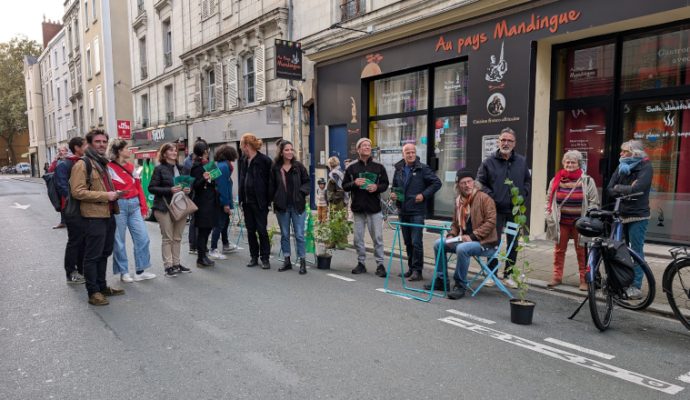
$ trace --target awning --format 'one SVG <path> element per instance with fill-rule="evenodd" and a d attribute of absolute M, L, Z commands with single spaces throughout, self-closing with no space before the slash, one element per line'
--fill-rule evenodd
<path fill-rule="evenodd" d="M 29 152 L 28 152 L 21 154 L 20 157 L 23 158 L 30 157 L 28 156 L 32 153 Z"/>

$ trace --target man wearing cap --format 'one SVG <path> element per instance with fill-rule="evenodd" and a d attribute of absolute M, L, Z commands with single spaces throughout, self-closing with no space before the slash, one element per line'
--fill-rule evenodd
<path fill-rule="evenodd" d="M 456 267 L 454 277 L 455 284 L 453 290 L 448 293 L 448 298 L 454 300 L 464 297 L 467 287 L 467 273 L 472 256 L 491 256 L 496 250 L 498 239 L 496 227 L 496 207 L 491 197 L 475 188 L 473 174 L 468 170 L 459 170 L 456 174 L 456 191 L 458 195 L 456 199 L 451 229 L 446 238 L 446 251 L 454 251 L 457 256 Z M 443 278 L 445 271 L 441 270 L 431 284 L 425 285 L 425 289 L 443 290 Z M 434 245 L 435 253 L 440 243 L 440 238 Z"/>
<path fill-rule="evenodd" d="M 396 201 L 397 206 L 400 211 L 400 222 L 423 225 L 427 209 L 427 201 L 441 188 L 442 183 L 430 167 L 422 163 L 416 153 L 416 146 L 412 142 L 403 146 L 402 151 L 403 159 L 396 163 L 393 181 L 393 189 L 391 193 L 391 198 Z M 417 227 L 402 226 L 401 229 L 408 259 L 408 271 L 403 275 L 410 281 L 421 281 L 423 265 L 423 244 L 422 240 L 423 228 Z"/>
<path fill-rule="evenodd" d="M 383 219 L 381 211 L 380 193 L 387 190 L 389 183 L 386 171 L 383 165 L 371 160 L 371 141 L 367 138 L 360 138 L 356 144 L 356 150 L 359 156 L 358 160 L 350 164 L 346 169 L 343 184 L 343 190 L 351 193 L 351 208 L 354 215 L 354 244 L 358 254 L 358 265 L 352 270 L 353 274 L 365 273 L 366 250 L 364 240 L 365 228 L 368 224 L 369 233 L 374 243 L 374 255 L 377 266 L 376 275 L 380 277 L 386 277 L 386 271 L 383 264 L 384 258 L 382 230 Z"/>

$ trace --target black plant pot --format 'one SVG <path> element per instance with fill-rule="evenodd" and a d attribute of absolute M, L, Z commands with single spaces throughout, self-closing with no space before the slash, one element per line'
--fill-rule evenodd
<path fill-rule="evenodd" d="M 330 267 L 332 256 L 330 255 L 317 255 L 317 269 L 330 269 Z"/>
<path fill-rule="evenodd" d="M 519 299 L 510 299 L 511 318 L 511 322 L 516 324 L 527 325 L 532 324 L 534 309 L 536 304 L 534 302 L 527 300 L 523 301 Z"/>

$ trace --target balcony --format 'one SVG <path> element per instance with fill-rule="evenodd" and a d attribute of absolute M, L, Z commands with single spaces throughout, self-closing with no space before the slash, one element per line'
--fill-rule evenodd
<path fill-rule="evenodd" d="M 339 22 L 344 22 L 363 15 L 365 14 L 365 0 L 349 0 L 345 1 L 341 1 L 341 4 L 339 5 L 340 15 Z"/>
<path fill-rule="evenodd" d="M 164 66 L 166 67 L 170 67 L 172 64 L 172 56 L 171 52 L 168 52 L 164 53 Z"/>
<path fill-rule="evenodd" d="M 174 112 L 167 112 L 166 115 L 166 123 L 169 123 L 174 121 Z"/>

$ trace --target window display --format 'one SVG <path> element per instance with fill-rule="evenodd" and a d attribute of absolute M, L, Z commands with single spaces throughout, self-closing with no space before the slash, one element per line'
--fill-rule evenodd
<path fill-rule="evenodd" d="M 418 111 L 427 109 L 428 99 L 428 75 L 426 70 L 420 71 L 377 80 L 370 83 L 370 116 L 378 116 Z"/>

